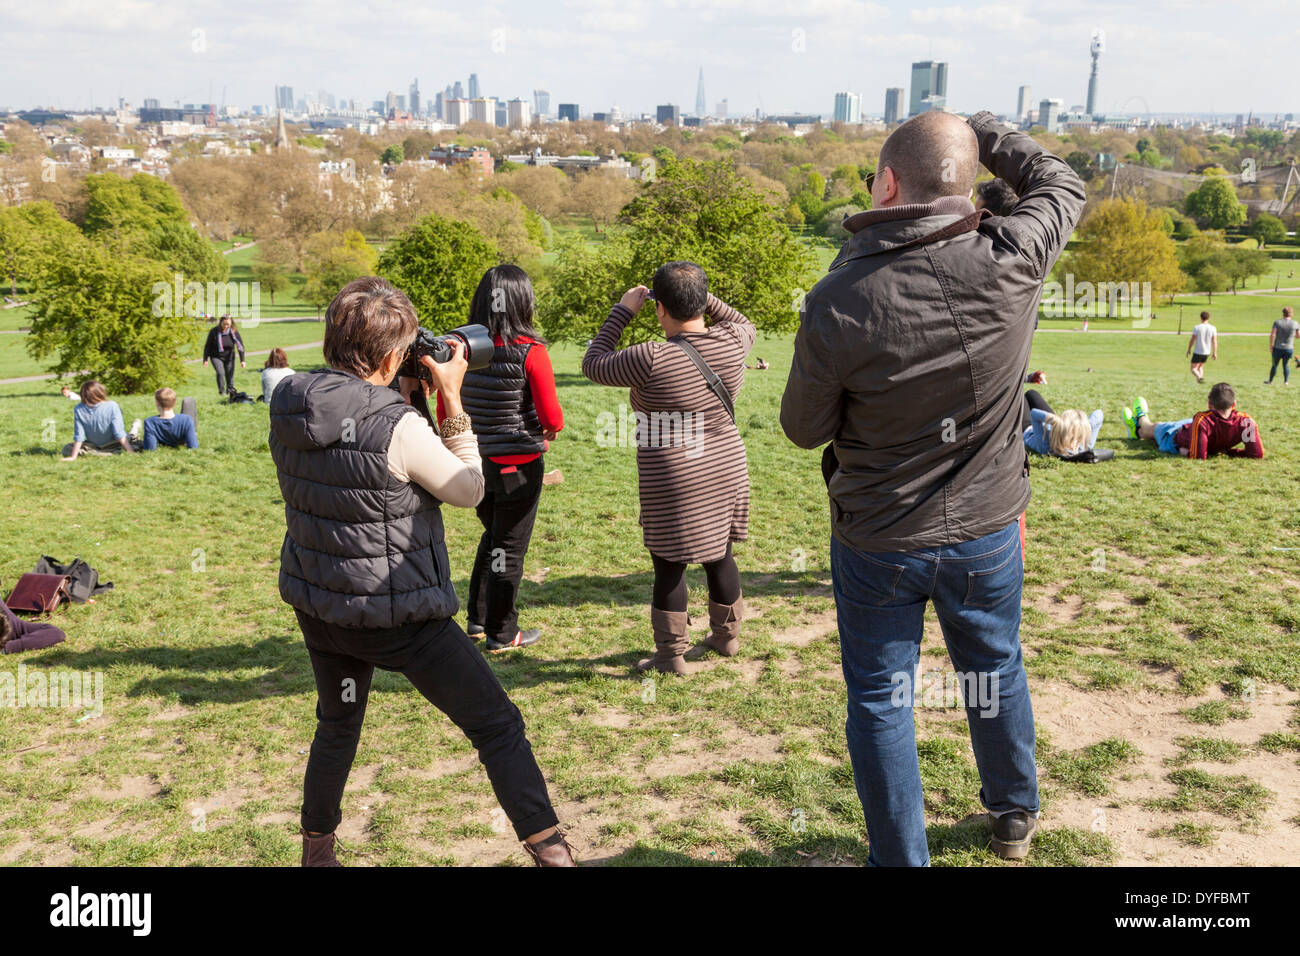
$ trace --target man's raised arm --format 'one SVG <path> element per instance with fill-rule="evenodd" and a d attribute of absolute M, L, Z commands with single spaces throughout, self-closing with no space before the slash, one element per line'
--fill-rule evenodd
<path fill-rule="evenodd" d="M 996 176 L 1009 183 L 1020 198 L 1011 214 L 1001 221 L 1004 238 L 1037 265 L 1041 276 L 1045 276 L 1061 253 L 1080 217 L 1086 200 L 1086 191 L 1083 181 L 1064 160 L 1047 151 L 1027 135 L 997 122 L 991 112 L 983 111 L 972 116 L 968 122 L 978 138 L 980 162 Z"/>

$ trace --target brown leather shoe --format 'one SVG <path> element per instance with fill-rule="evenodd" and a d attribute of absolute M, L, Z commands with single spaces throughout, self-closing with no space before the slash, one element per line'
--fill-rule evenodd
<path fill-rule="evenodd" d="M 644 672 L 652 670 L 685 676 L 687 669 L 683 656 L 689 644 L 687 611 L 675 612 L 651 607 L 651 620 L 656 652 L 653 657 L 641 660 L 636 666 L 637 670 Z"/>
<path fill-rule="evenodd" d="M 565 839 L 563 834 L 557 829 L 551 836 L 532 844 L 525 842 L 523 846 L 538 867 L 572 867 L 577 866 L 572 854 L 572 849 Z"/>
<path fill-rule="evenodd" d="M 302 835 L 303 839 L 302 867 L 342 867 L 335 855 L 334 849 L 336 841 L 334 833 L 324 834 L 313 836 L 304 831 Z"/>
<path fill-rule="evenodd" d="M 710 635 L 703 639 L 686 654 L 686 660 L 698 660 L 711 650 L 726 658 L 735 655 L 739 648 L 739 637 L 744 611 L 743 597 L 738 597 L 734 604 L 726 605 L 709 602 Z"/>

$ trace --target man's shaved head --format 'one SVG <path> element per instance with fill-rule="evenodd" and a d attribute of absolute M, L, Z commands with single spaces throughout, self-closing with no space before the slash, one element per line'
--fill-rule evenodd
<path fill-rule="evenodd" d="M 953 114 L 937 111 L 927 111 L 903 123 L 887 138 L 880 152 L 878 168 L 890 167 L 894 170 L 902 198 L 909 203 L 928 203 L 942 196 L 970 194 L 978 171 L 979 160 L 976 136 L 965 120 Z"/>

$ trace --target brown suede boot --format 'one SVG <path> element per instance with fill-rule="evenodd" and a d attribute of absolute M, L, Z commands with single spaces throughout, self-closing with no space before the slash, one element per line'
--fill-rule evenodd
<path fill-rule="evenodd" d="M 334 851 L 336 836 L 332 833 L 313 836 L 304 831 L 302 835 L 303 839 L 302 867 L 341 867 L 342 865 L 336 857 Z"/>
<path fill-rule="evenodd" d="M 551 836 L 535 843 L 524 842 L 524 847 L 527 853 L 531 856 L 538 867 L 572 867 L 577 866 L 572 854 L 572 849 L 565 839 L 563 834 L 557 829 Z"/>
<path fill-rule="evenodd" d="M 688 660 L 697 660 L 705 655 L 710 649 L 722 656 L 729 657 L 737 653 L 739 646 L 739 637 L 744 611 L 743 597 L 738 597 L 734 604 L 727 605 L 709 602 L 710 635 L 694 646 L 686 656 Z"/>
<path fill-rule="evenodd" d="M 637 662 L 637 670 L 645 672 L 653 669 L 663 673 L 683 675 L 687 673 L 683 655 L 689 644 L 687 612 L 673 612 L 651 607 L 651 619 L 656 651 L 654 656 Z"/>

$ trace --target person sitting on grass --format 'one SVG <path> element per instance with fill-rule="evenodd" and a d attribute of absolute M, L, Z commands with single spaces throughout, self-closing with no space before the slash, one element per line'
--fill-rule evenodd
<path fill-rule="evenodd" d="M 158 446 L 197 448 L 198 443 L 195 418 L 193 414 L 175 414 L 176 394 L 173 389 L 164 387 L 155 391 L 155 402 L 158 414 L 145 419 L 143 450 L 149 451 L 157 450 Z"/>
<path fill-rule="evenodd" d="M 1077 409 L 1068 409 L 1056 414 L 1048 402 L 1033 388 L 1024 394 L 1025 406 L 1022 421 L 1024 443 L 1027 449 L 1037 454 L 1068 458 L 1094 448 L 1104 419 L 1104 414 L 1100 408 L 1088 415 Z"/>
<path fill-rule="evenodd" d="M 1210 313 L 1202 310 L 1199 323 L 1193 328 L 1185 355 L 1191 355 L 1190 371 L 1200 383 L 1204 380 L 1204 364 L 1211 358 L 1217 359 L 1217 329 L 1210 322 Z"/>
<path fill-rule="evenodd" d="M 66 635 L 60 628 L 48 623 L 37 621 L 25 621 L 13 613 L 4 602 L 0 600 L 0 651 L 7 654 L 46 648 L 62 642 L 66 639 Z"/>
<path fill-rule="evenodd" d="M 261 373 L 262 398 L 266 403 L 270 403 L 275 387 L 285 378 L 296 373 L 290 366 L 287 355 L 283 348 L 276 347 L 271 350 Z"/>
<path fill-rule="evenodd" d="M 1204 460 L 1217 453 L 1224 453 L 1235 457 L 1264 458 L 1264 450 L 1258 428 L 1252 419 L 1236 410 L 1234 389 L 1227 382 L 1214 385 L 1209 393 L 1207 410 L 1196 413 L 1192 418 L 1169 422 L 1153 422 L 1149 416 L 1147 402 L 1140 396 L 1132 408 L 1125 408 L 1120 412 L 1131 437 L 1154 442 L 1162 452 Z"/>
<path fill-rule="evenodd" d="M 73 461 L 82 453 L 105 455 L 122 451 L 130 453 L 139 450 L 141 421 L 136 419 L 128 432 L 124 429 L 122 412 L 117 402 L 108 400 L 106 389 L 99 381 L 91 380 L 82 385 L 80 391 L 81 402 L 74 408 L 74 441 L 63 448 L 62 461 Z"/>

